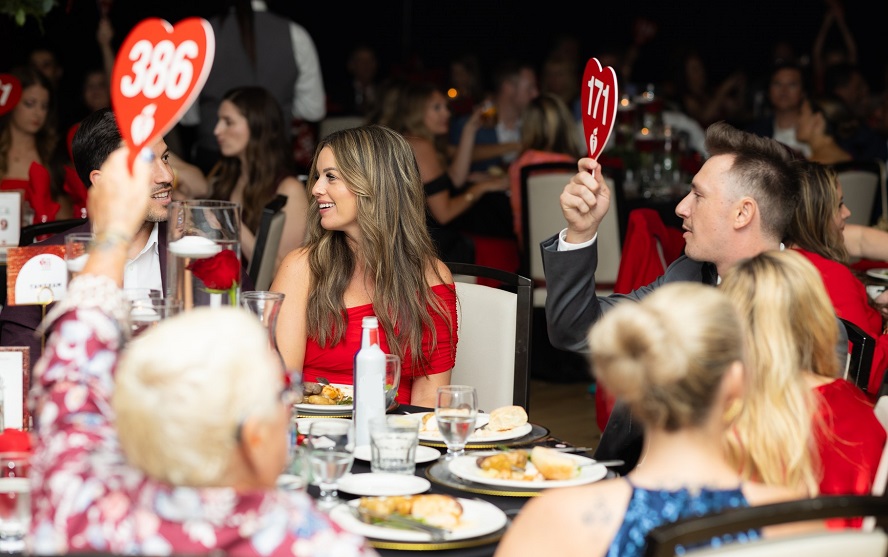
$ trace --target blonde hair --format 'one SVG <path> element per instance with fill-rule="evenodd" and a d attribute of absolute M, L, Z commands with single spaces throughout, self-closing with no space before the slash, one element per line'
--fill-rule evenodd
<path fill-rule="evenodd" d="M 711 415 L 724 376 L 734 363 L 744 361 L 742 322 L 727 298 L 720 292 L 712 287 L 694 283 L 670 283 L 659 288 L 637 304 L 626 302 L 619 304 L 601 318 L 589 332 L 590 358 L 596 377 L 614 395 L 626 403 L 632 414 L 648 427 L 672 431 L 701 426 Z"/>
<path fill-rule="evenodd" d="M 170 318 L 133 340 L 123 351 L 116 374 L 116 383 L 112 400 L 121 447 L 129 463 L 156 479 L 174 485 L 199 487 L 224 485 L 224 478 L 237 447 L 236 433 L 239 422 L 248 416 L 273 417 L 283 377 L 280 363 L 269 348 L 268 332 L 253 315 L 242 308 L 198 308 Z"/>
<path fill-rule="evenodd" d="M 844 263 L 848 263 L 848 254 L 844 242 L 843 233 L 835 224 L 836 213 L 841 210 L 842 201 L 838 194 L 837 176 L 833 168 L 811 161 L 800 161 L 799 163 L 803 169 L 798 207 L 793 213 L 788 235 L 791 243 L 803 249 L 817 254 L 825 258 Z"/>
<path fill-rule="evenodd" d="M 806 370 L 826 377 L 837 377 L 839 363 L 834 350 L 838 341 L 837 324 L 833 307 L 816 268 L 800 254 L 792 250 L 766 252 L 738 263 L 726 274 L 720 287 L 732 301 L 740 313 L 748 317 L 749 391 L 735 423 L 735 429 L 726 439 L 729 457 L 745 476 L 769 484 L 805 489 L 814 494 L 818 489 L 816 450 L 813 443 L 813 432 L 816 400 L 802 372 Z"/>

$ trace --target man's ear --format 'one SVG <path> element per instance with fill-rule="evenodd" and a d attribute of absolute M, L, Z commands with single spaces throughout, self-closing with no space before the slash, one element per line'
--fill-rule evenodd
<path fill-rule="evenodd" d="M 749 226 L 758 214 L 758 209 L 756 201 L 750 197 L 743 197 L 737 202 L 735 215 L 734 228 L 738 230 Z"/>
<path fill-rule="evenodd" d="M 90 183 L 84 185 L 88 187 L 94 184 L 98 183 L 101 177 L 101 172 L 98 168 L 89 172 L 89 177 Z"/>

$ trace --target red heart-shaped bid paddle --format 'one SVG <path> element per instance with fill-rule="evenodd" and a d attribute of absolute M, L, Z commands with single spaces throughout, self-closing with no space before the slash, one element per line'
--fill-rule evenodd
<path fill-rule="evenodd" d="M 171 129 L 192 103 L 201 90 L 211 70 L 215 49 L 215 41 L 211 25 L 205 19 L 194 17 L 182 20 L 174 26 L 159 18 L 150 18 L 142 21 L 133 28 L 119 49 L 112 75 L 112 104 L 122 136 L 130 147 L 130 169 L 137 153 L 144 147 L 151 145 Z"/>
<path fill-rule="evenodd" d="M 0 116 L 12 110 L 18 103 L 21 97 L 22 90 L 20 81 L 14 75 L 0 73 Z"/>
<path fill-rule="evenodd" d="M 585 140 L 588 151 L 588 157 L 596 159 L 604 148 L 613 128 L 617 111 L 618 91 L 616 74 L 611 66 L 603 68 L 598 60 L 594 57 L 589 59 L 585 68 L 581 85 L 582 120 Z"/>

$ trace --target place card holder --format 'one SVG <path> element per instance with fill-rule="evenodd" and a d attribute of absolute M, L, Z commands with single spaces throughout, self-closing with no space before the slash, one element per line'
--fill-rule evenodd
<path fill-rule="evenodd" d="M 36 305 L 41 308 L 41 321 L 45 318 L 48 305 L 64 298 L 67 290 L 68 275 L 65 257 L 65 245 L 34 245 L 21 247 L 10 247 L 7 252 L 7 306 Z M 41 338 L 41 348 L 45 347 L 45 334 Z"/>
<path fill-rule="evenodd" d="M 0 347 L 0 401 L 0 408 L 3 429 L 16 429 L 26 431 L 31 430 L 31 419 L 28 401 L 28 395 L 30 387 L 30 347 L 12 347 Z"/>
<path fill-rule="evenodd" d="M 0 253 L 5 254 L 8 247 L 18 246 L 20 237 L 21 227 L 21 212 L 22 196 L 21 192 L 5 191 L 7 192 L 0 192 Z"/>

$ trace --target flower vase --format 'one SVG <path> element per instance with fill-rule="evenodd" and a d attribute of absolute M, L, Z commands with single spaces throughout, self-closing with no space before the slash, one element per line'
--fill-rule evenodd
<path fill-rule="evenodd" d="M 219 307 L 239 305 L 242 275 L 240 245 L 241 208 L 239 204 L 225 201 L 191 200 L 171 202 L 169 210 L 168 234 L 168 296 L 180 300 L 184 312 L 199 306 Z"/>

